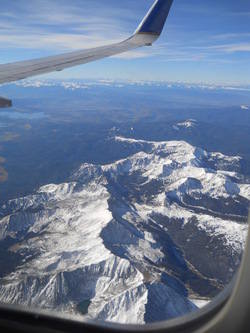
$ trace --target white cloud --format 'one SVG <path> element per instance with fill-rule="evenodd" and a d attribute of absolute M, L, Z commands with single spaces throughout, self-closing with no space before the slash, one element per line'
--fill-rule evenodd
<path fill-rule="evenodd" d="M 33 0 L 32 5 L 28 2 L 19 1 L 24 5 L 21 16 L 17 14 L 17 8 L 12 12 L 8 12 L 0 13 L 0 49 L 13 49 L 17 48 L 34 50 L 35 49 L 44 50 L 48 53 L 69 51 L 100 46 L 119 41 L 128 37 L 133 31 L 129 31 L 126 18 L 135 19 L 136 13 L 127 9 L 121 11 L 118 6 L 115 8 L 108 8 L 104 5 L 100 10 L 100 2 L 96 3 L 92 1 L 89 7 L 86 0 L 84 6 L 78 7 L 74 1 L 72 5 L 68 3 L 53 1 L 43 1 Z M 126 55 L 125 58 L 143 57 L 147 56 L 147 53 L 130 53 L 130 55 Z"/>
<path fill-rule="evenodd" d="M 205 49 L 210 50 L 215 50 L 221 52 L 227 53 L 244 52 L 250 52 L 250 43 L 233 43 L 229 44 L 224 44 L 218 45 L 206 46 Z"/>
<path fill-rule="evenodd" d="M 211 39 L 216 40 L 223 40 L 234 39 L 238 40 L 245 39 L 250 37 L 250 32 L 244 32 L 246 33 L 241 32 L 239 33 L 228 33 L 213 35 L 212 34 Z"/>

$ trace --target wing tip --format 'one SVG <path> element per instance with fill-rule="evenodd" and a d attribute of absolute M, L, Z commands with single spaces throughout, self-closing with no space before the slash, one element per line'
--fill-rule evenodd
<path fill-rule="evenodd" d="M 165 24 L 167 18 L 169 14 L 173 1 L 174 0 L 156 0 L 145 17 L 144 18 L 138 27 L 135 32 L 135 34 L 150 34 L 156 36 L 160 36 Z"/>

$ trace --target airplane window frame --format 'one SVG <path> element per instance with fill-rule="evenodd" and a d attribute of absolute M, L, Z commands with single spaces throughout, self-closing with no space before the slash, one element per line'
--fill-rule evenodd
<path fill-rule="evenodd" d="M 250 314 L 249 286 L 250 276 L 250 231 L 249 229 L 245 252 L 240 267 L 234 278 L 228 286 L 213 300 L 203 308 L 179 318 L 152 324 L 140 325 L 130 325 L 111 323 L 101 323 L 93 321 L 82 321 L 73 316 L 40 310 L 26 308 L 14 305 L 0 304 L 0 332 L 58 332 L 118 332 L 190 332 L 195 331 L 202 332 L 241 332 L 241 330 L 248 322 L 248 314 Z M 11 103 L 8 99 L 4 101 Z M 144 41 L 144 45 L 149 45 Z M 235 330 L 238 324 L 238 330 Z"/>

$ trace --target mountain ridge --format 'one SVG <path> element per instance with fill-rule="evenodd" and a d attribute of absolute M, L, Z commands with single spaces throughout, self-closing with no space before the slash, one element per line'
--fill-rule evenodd
<path fill-rule="evenodd" d="M 156 142 L 117 137 L 109 139 L 129 146 L 137 145 L 141 151 L 107 166 L 84 164 L 74 172 L 68 183 L 44 185 L 33 195 L 10 201 L 0 209 L 4 217 L 0 219 L 0 242 L 6 242 L 6 252 L 18 257 L 16 267 L 5 267 L 6 274 L 0 279 L 0 298 L 3 302 L 35 306 L 77 314 L 81 314 L 89 318 L 127 323 L 141 323 L 173 318 L 196 309 L 189 297 L 211 298 L 228 283 L 239 264 L 247 231 L 246 212 L 250 197 L 249 184 L 241 183 L 239 157 L 231 157 L 216 153 L 209 153 L 182 141 Z M 214 257 L 220 258 L 219 265 L 213 262 Z"/>

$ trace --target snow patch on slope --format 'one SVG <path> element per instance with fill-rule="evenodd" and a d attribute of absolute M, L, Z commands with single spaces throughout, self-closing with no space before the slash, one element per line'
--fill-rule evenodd
<path fill-rule="evenodd" d="M 199 148 L 194 147 L 184 141 L 156 142 L 115 137 L 114 140 L 123 144 L 139 147 L 141 151 L 122 160 L 103 166 L 84 164 L 73 174 L 69 182 L 58 185 L 51 184 L 41 187 L 36 194 L 9 201 L 2 209 L 7 215 L 0 220 L 0 240 L 12 239 L 16 242 L 10 248 L 11 253 L 22 254 L 22 261 L 13 272 L 4 277 L 0 286 L 0 299 L 5 302 L 60 310 L 70 313 L 81 313 L 90 318 L 127 323 L 142 323 L 146 320 L 150 321 L 175 317 L 193 310 L 195 306 L 182 291 L 186 289 L 184 284 L 177 288 L 161 282 L 162 274 L 167 274 L 166 251 L 159 241 L 158 229 L 152 229 L 155 214 L 163 216 L 168 223 L 180 223 L 182 227 L 195 220 L 197 230 L 202 230 L 211 238 L 221 239 L 222 246 L 228 247 L 232 254 L 242 252 L 248 227 L 246 223 L 239 223 L 229 217 L 242 218 L 228 213 L 219 214 L 214 207 L 207 207 L 205 203 L 230 200 L 237 205 L 240 200 L 250 200 L 250 184 L 237 184 L 240 157 L 226 156 L 220 153 L 209 153 Z M 181 263 L 185 260 L 178 257 Z M 164 231 L 168 229 L 167 222 Z"/>

